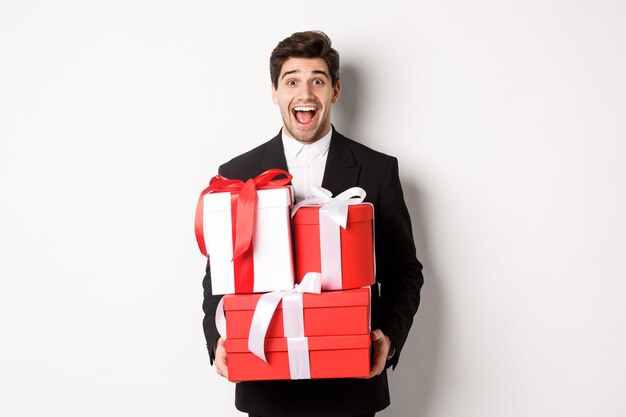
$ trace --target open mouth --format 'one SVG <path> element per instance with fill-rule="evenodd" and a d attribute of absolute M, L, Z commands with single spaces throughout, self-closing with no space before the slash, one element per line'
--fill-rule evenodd
<path fill-rule="evenodd" d="M 314 118 L 317 113 L 317 107 L 313 106 L 297 106 L 292 109 L 292 113 L 295 119 L 299 126 L 305 128 L 310 126 Z"/>

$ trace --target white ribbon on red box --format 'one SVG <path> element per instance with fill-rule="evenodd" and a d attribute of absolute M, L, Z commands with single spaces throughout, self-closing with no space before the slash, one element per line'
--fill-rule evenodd
<path fill-rule="evenodd" d="M 300 207 L 321 205 L 319 212 L 320 247 L 322 289 L 327 290 L 342 290 L 342 275 L 340 227 L 347 229 L 348 209 L 350 205 L 361 204 L 366 196 L 366 191 L 359 187 L 352 187 L 334 197 L 330 191 L 319 186 L 315 186 L 310 189 L 312 196 L 298 203 L 292 208 L 292 218 Z"/>
<path fill-rule="evenodd" d="M 291 379 L 310 379 L 310 369 L 308 339 L 304 334 L 303 306 L 302 293 L 314 293 L 319 294 L 321 290 L 321 275 L 317 273 L 307 273 L 300 284 L 296 284 L 293 290 L 287 291 L 278 291 L 266 293 L 260 296 L 256 306 L 251 325 L 248 340 L 248 350 L 267 363 L 264 349 L 264 345 L 267 331 L 272 318 L 282 299 L 283 305 L 283 327 L 284 335 L 287 339 L 290 374 Z M 226 330 L 225 317 L 222 298 L 218 305 L 216 313 L 216 326 L 221 336 L 226 340 Z"/>
<path fill-rule="evenodd" d="M 283 300 L 283 325 L 284 335 L 287 339 L 290 370 L 290 379 L 310 379 L 310 370 L 308 340 L 304 333 L 302 293 L 314 293 L 319 294 L 321 290 L 321 277 L 319 273 L 308 273 L 304 278 L 301 283 L 296 285 L 293 291 L 277 291 L 264 294 L 258 300 L 252 320 L 248 341 L 248 350 L 267 363 L 264 350 L 264 344 L 266 335 L 270 322 L 279 303 Z"/>

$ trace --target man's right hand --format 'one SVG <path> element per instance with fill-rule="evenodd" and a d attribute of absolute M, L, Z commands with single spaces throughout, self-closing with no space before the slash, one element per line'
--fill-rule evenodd
<path fill-rule="evenodd" d="M 215 363 L 216 369 L 218 374 L 228 379 L 228 375 L 227 354 L 224 345 L 224 339 L 220 337 L 217 342 L 215 350 Z"/>

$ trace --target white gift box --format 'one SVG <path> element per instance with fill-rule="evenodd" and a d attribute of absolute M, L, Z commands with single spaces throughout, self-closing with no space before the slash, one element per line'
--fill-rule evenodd
<path fill-rule="evenodd" d="M 252 244 L 254 278 L 253 292 L 257 293 L 292 289 L 294 285 L 294 278 L 291 239 L 290 221 L 291 193 L 288 187 L 257 190 L 257 203 Z M 235 294 L 235 270 L 233 260 L 233 223 L 235 223 L 231 210 L 231 192 L 220 192 L 203 195 L 203 231 L 211 269 L 212 294 Z"/>

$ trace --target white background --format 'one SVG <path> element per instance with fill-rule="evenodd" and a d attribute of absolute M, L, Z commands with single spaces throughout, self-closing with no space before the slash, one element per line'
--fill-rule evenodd
<path fill-rule="evenodd" d="M 342 58 L 343 95 L 332 118 L 339 131 L 381 151 L 397 156 L 426 280 L 421 307 L 397 370 L 391 374 L 392 406 L 380 416 L 483 417 L 626 416 L 626 310 L 623 260 L 626 247 L 626 47 L 626 3 L 619 1 L 417 1 L 266 2 L 118 1 L 1 1 L 0 10 L 0 416 L 235 416 L 232 384 L 218 377 L 209 365 L 201 325 L 201 282 L 205 261 L 196 248 L 192 226 L 196 197 L 222 162 L 276 135 L 281 124 L 278 110 L 271 101 L 267 58 L 277 42 L 297 30 L 322 29 L 330 35 Z"/>

